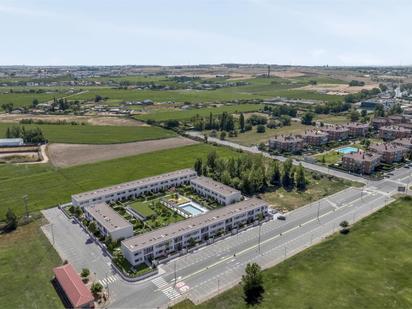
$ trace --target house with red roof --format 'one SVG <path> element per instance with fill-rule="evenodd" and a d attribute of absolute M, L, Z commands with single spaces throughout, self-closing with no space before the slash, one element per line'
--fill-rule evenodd
<path fill-rule="evenodd" d="M 68 304 L 72 308 L 94 308 L 94 298 L 90 291 L 83 282 L 80 276 L 75 270 L 71 264 L 65 264 L 65 265 L 54 268 L 53 271 L 55 275 L 55 279 L 56 285 L 63 298 Z"/>

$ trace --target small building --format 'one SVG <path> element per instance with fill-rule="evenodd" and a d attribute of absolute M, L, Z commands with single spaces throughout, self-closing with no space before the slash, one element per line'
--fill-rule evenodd
<path fill-rule="evenodd" d="M 0 140 L 0 147 L 15 147 L 24 145 L 24 142 L 22 138 L 3 138 L 1 139 Z"/>
<path fill-rule="evenodd" d="M 397 126 L 384 126 L 379 129 L 379 137 L 385 140 L 392 140 L 396 139 L 403 138 L 411 137 L 411 130 L 403 127 Z"/>
<path fill-rule="evenodd" d="M 312 146 L 320 146 L 324 145 L 328 143 L 328 134 L 324 132 L 316 130 L 307 130 L 302 136 L 304 143 L 304 144 Z"/>
<path fill-rule="evenodd" d="M 399 124 L 404 123 L 406 119 L 405 116 L 401 115 L 391 115 L 387 117 L 390 123 L 393 124 Z"/>
<path fill-rule="evenodd" d="M 376 130 L 380 129 L 381 127 L 386 126 L 390 124 L 388 119 L 383 117 L 379 117 L 372 119 L 372 127 Z"/>
<path fill-rule="evenodd" d="M 281 151 L 294 152 L 299 152 L 302 150 L 304 145 L 303 138 L 299 136 L 291 136 L 293 135 L 286 136 L 282 135 L 280 136 L 276 136 L 270 139 L 269 140 L 269 148 Z"/>
<path fill-rule="evenodd" d="M 359 152 L 354 152 L 346 154 L 342 157 L 342 167 L 346 170 L 357 173 L 362 174 L 369 174 L 373 173 L 375 169 L 380 163 L 381 155 L 376 153 L 368 153 L 361 151 L 357 151 Z"/>
<path fill-rule="evenodd" d="M 388 143 L 385 143 L 381 144 L 374 144 L 369 147 L 369 151 L 380 154 L 382 156 L 381 161 L 390 164 L 390 163 L 402 161 L 407 153 L 408 149 L 404 147 L 396 144 Z"/>
<path fill-rule="evenodd" d="M 320 129 L 322 130 L 322 131 L 327 133 L 328 135 L 328 140 L 331 141 L 340 141 L 348 139 L 349 133 L 349 129 L 344 126 L 340 125 L 326 125 Z"/>
<path fill-rule="evenodd" d="M 86 287 L 78 273 L 75 270 L 71 264 L 67 264 L 54 268 L 53 271 L 55 276 L 54 281 L 56 284 L 55 286 L 62 297 L 65 303 L 66 307 L 73 308 L 94 308 L 94 300 L 93 296 L 88 288 Z"/>
<path fill-rule="evenodd" d="M 193 190 L 202 195 L 212 199 L 223 205 L 228 205 L 240 201 L 242 198 L 241 192 L 229 186 L 223 184 L 212 179 L 208 177 L 201 176 L 191 179 L 190 183 Z"/>
<path fill-rule="evenodd" d="M 120 239 L 125 239 L 130 237 L 134 235 L 133 230 L 133 225 L 121 216 L 109 206 L 104 203 L 97 203 L 99 204 L 94 204 L 84 207 L 84 214 L 88 220 L 96 222 L 98 228 L 100 232 L 103 236 L 110 236 L 113 241 L 116 241 Z"/>
<path fill-rule="evenodd" d="M 402 146 L 408 149 L 408 152 L 412 152 L 412 138 L 399 138 L 401 139 L 397 139 L 392 142 L 394 144 Z"/>
<path fill-rule="evenodd" d="M 348 128 L 349 132 L 349 136 L 354 137 L 363 137 L 367 135 L 369 129 L 369 125 L 367 124 L 355 122 L 354 122 L 344 125 Z"/>

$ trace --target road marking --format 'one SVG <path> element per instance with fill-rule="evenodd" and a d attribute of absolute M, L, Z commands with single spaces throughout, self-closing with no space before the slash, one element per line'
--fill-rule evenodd
<path fill-rule="evenodd" d="M 172 300 L 180 296 L 180 293 L 177 291 L 172 287 L 169 287 L 161 291 L 168 297 L 168 298 Z"/>
<path fill-rule="evenodd" d="M 117 275 L 113 275 L 98 281 L 100 283 L 103 285 L 106 285 L 110 283 L 113 283 L 118 280 L 118 276 Z"/>
<path fill-rule="evenodd" d="M 168 285 L 168 284 L 163 277 L 159 277 L 157 278 L 152 280 L 151 282 L 154 284 L 160 289 Z"/>

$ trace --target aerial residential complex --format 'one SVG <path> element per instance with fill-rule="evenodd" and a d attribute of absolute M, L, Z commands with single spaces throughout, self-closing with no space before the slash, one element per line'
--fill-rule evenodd
<path fill-rule="evenodd" d="M 99 204 L 94 204 L 84 207 L 84 214 L 88 220 L 96 222 L 97 226 L 99 230 L 103 236 L 110 236 L 114 241 L 130 237 L 134 235 L 133 230 L 133 225 L 126 220 L 122 217 L 115 211 L 105 203 L 97 203 Z"/>
<path fill-rule="evenodd" d="M 302 137 L 298 136 L 289 135 L 287 136 L 282 135 L 280 136 L 276 136 L 270 139 L 269 142 L 269 147 L 273 149 L 277 149 L 281 151 L 294 152 L 298 152 L 302 150 L 304 145 L 304 141 Z"/>
<path fill-rule="evenodd" d="M 346 127 L 349 131 L 349 136 L 354 137 L 365 137 L 368 132 L 369 128 L 369 124 L 365 123 L 361 123 L 353 122 L 345 125 Z"/>
<path fill-rule="evenodd" d="M 388 164 L 401 161 L 404 158 L 408 151 L 405 147 L 396 144 L 390 143 L 384 143 L 382 144 L 375 144 L 370 146 L 369 149 L 371 151 L 380 154 L 382 157 L 381 161 Z"/>
<path fill-rule="evenodd" d="M 218 182 L 212 179 L 207 177 L 201 176 L 202 177 L 197 177 L 190 180 L 190 183 L 193 190 L 202 195 L 212 199 L 223 205 L 227 205 L 236 202 L 240 201 L 242 198 L 241 192 L 231 187 Z"/>
<path fill-rule="evenodd" d="M 163 228 L 127 239 L 121 242 L 121 248 L 125 257 L 132 265 L 136 265 L 164 257 L 171 253 L 176 252 L 189 247 L 194 242 L 203 242 L 221 234 L 228 233 L 245 225 L 250 224 L 259 219 L 265 219 L 268 215 L 268 206 L 266 202 L 255 198 L 251 198 L 240 202 L 219 208 L 189 219 L 175 223 Z"/>
<path fill-rule="evenodd" d="M 83 193 L 72 195 L 72 204 L 75 206 L 84 206 L 97 203 L 110 202 L 115 202 L 121 200 L 125 200 L 133 197 L 137 197 L 150 192 L 156 192 L 189 183 L 192 178 L 197 177 L 197 175 L 195 171 L 191 169 L 184 169 L 173 172 L 162 174 L 157 176 L 145 178 L 140 180 L 133 181 L 120 184 Z"/>
<path fill-rule="evenodd" d="M 316 146 L 319 146 L 324 145 L 328 143 L 328 134 L 324 132 L 316 130 L 307 130 L 302 136 L 305 144 Z"/>
<path fill-rule="evenodd" d="M 411 137 L 411 130 L 403 127 L 397 126 L 384 126 L 379 128 L 379 137 L 385 140 L 392 140 L 400 138 L 404 138 Z"/>
<path fill-rule="evenodd" d="M 328 134 L 328 139 L 334 141 L 346 140 L 348 137 L 349 133 L 349 129 L 344 126 L 340 125 L 326 125 L 320 129 L 322 130 L 322 131 Z"/>

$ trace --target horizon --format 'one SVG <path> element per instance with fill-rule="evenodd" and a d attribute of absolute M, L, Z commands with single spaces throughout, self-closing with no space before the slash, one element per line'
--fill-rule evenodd
<path fill-rule="evenodd" d="M 149 3 L 126 0 L 115 2 L 94 0 L 86 2 L 75 0 L 68 3 L 45 0 L 24 0 L 20 1 L 4 0 L 0 5 L 0 27 L 8 30 L 3 36 L 3 46 L 8 46 L 0 51 L 0 66 L 22 65 L 31 66 L 107 66 L 118 65 L 167 66 L 228 63 L 245 64 L 274 64 L 294 66 L 366 67 L 370 66 L 407 67 L 412 65 L 412 42 L 408 41 L 409 34 L 404 22 L 412 8 L 412 3 L 405 0 L 397 0 L 390 3 L 380 3 L 370 0 L 335 0 L 333 6 L 326 0 L 274 0 L 244 0 L 202 1 L 195 4 L 186 0 L 170 3 L 164 0 L 157 0 Z"/>

